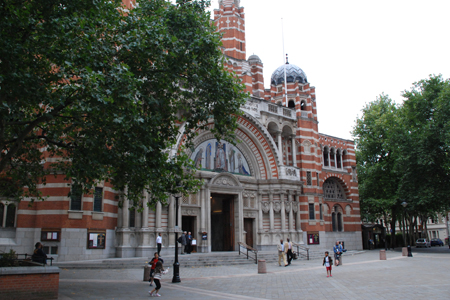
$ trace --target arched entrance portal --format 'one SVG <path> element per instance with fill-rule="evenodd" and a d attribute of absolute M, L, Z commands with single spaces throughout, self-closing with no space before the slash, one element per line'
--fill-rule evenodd
<path fill-rule="evenodd" d="M 213 193 L 211 196 L 211 251 L 234 251 L 235 237 L 235 214 L 234 210 L 235 204 L 235 195 Z"/>

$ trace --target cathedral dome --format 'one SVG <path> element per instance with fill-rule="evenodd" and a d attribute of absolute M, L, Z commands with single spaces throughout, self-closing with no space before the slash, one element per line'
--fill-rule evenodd
<path fill-rule="evenodd" d="M 284 69 L 286 66 L 286 77 L 287 83 L 292 83 L 297 81 L 300 83 L 307 83 L 307 79 L 306 75 L 303 70 L 299 67 L 295 65 L 287 63 L 287 64 L 283 65 L 279 67 L 272 73 L 271 80 L 271 84 L 273 85 L 277 85 L 283 83 L 284 83 Z"/>
<path fill-rule="evenodd" d="M 252 63 L 253 62 L 258 63 L 262 63 L 261 59 L 256 55 L 255 54 L 251 55 L 248 59 L 248 62 Z"/>

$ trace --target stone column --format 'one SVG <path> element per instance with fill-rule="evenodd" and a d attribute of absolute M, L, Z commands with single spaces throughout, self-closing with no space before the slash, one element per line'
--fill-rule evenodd
<path fill-rule="evenodd" d="M 175 226 L 175 215 L 174 206 L 175 200 L 173 196 L 169 196 L 169 200 L 168 215 L 168 225 L 169 231 L 173 231 L 173 230 Z"/>
<path fill-rule="evenodd" d="M 289 231 L 293 231 L 294 230 L 293 223 L 293 205 L 295 204 L 294 200 L 295 200 L 293 195 L 289 193 L 288 196 L 288 201 L 290 202 L 289 217 Z"/>
<path fill-rule="evenodd" d="M 161 230 L 161 222 L 162 206 L 160 201 L 157 201 L 156 205 L 155 226 L 156 230 L 159 231 Z"/>
<path fill-rule="evenodd" d="M 284 201 L 285 197 L 284 193 L 280 193 L 281 209 L 280 213 L 281 215 L 281 230 L 284 231 L 286 230 L 286 222 L 285 203 Z"/>
<path fill-rule="evenodd" d="M 203 232 L 203 231 L 207 231 L 206 228 L 206 190 L 202 187 L 200 190 L 199 194 L 200 198 L 200 204 L 201 206 L 200 211 L 201 229 L 200 231 Z"/>
<path fill-rule="evenodd" d="M 124 193 L 123 197 L 123 201 L 122 218 L 122 228 L 129 228 L 129 201 Z"/>
<path fill-rule="evenodd" d="M 238 197 L 238 212 L 237 216 L 235 213 L 235 219 L 234 217 L 235 223 L 235 233 L 238 238 L 238 241 L 242 242 L 246 242 L 244 235 L 244 223 L 243 202 L 243 197 L 242 192 L 240 192 L 237 197 Z M 234 250 L 238 250 L 237 245 L 235 241 Z M 237 229 L 236 227 L 237 224 Z"/>
<path fill-rule="evenodd" d="M 330 152 L 332 150 L 328 149 L 328 154 L 327 152 L 328 156 L 328 167 L 332 168 L 331 167 Z"/>
<path fill-rule="evenodd" d="M 4 205 L 3 216 L 3 220 L 2 224 L 0 224 L 4 229 L 6 226 L 7 210 L 8 207 L 5 203 Z M 17 210 L 16 211 L 17 213 Z"/>
<path fill-rule="evenodd" d="M 342 171 L 343 169 L 343 155 L 341 150 L 340 154 L 341 168 Z"/>
<path fill-rule="evenodd" d="M 149 212 L 148 203 L 148 198 L 149 196 L 147 192 L 145 192 L 145 197 L 143 197 L 143 208 L 142 217 L 141 228 L 148 228 L 148 216 Z"/>
<path fill-rule="evenodd" d="M 258 214 L 258 232 L 263 232 L 263 219 L 262 202 L 262 193 L 260 192 L 258 192 L 258 205 L 259 209 Z"/>
<path fill-rule="evenodd" d="M 292 160 L 293 166 L 296 166 L 297 165 L 296 158 L 296 150 L 295 137 L 296 137 L 295 135 L 291 135 L 292 143 Z"/>
<path fill-rule="evenodd" d="M 142 223 L 141 220 L 142 222 L 142 214 L 138 212 L 137 208 L 133 209 L 135 210 L 135 228 L 141 228 L 142 224 L 141 226 Z"/>
<path fill-rule="evenodd" d="M 269 211 L 270 229 L 271 233 L 274 229 L 274 218 L 273 201 L 273 194 L 271 191 L 269 194 L 269 198 L 270 204 Z"/>
<path fill-rule="evenodd" d="M 277 131 L 278 145 L 280 155 L 281 165 L 284 165 L 283 155 L 282 146 L 282 139 L 281 135 L 282 131 Z"/>
<path fill-rule="evenodd" d="M 296 201 L 293 201 L 293 205 L 295 205 L 297 206 L 296 221 L 296 230 L 301 230 L 301 221 L 300 212 L 301 214 L 300 207 L 300 202 L 298 196 L 299 195 L 293 195 L 294 198 L 297 198 Z"/>
<path fill-rule="evenodd" d="M 337 164 L 336 153 L 336 149 L 334 152 L 334 164 L 335 164 L 334 168 L 337 168 Z"/>

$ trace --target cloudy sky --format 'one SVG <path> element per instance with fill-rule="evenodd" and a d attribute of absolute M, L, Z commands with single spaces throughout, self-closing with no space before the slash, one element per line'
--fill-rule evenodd
<path fill-rule="evenodd" d="M 450 1 L 382 0 L 375 1 L 331 0 L 240 0 L 241 6 L 245 7 L 247 58 L 254 53 L 260 57 L 264 65 L 265 88 L 269 88 L 271 73 L 283 63 L 282 26 L 282 17 L 284 26 L 285 52 L 289 54 L 289 62 L 303 68 L 311 85 L 316 87 L 319 127 L 319 132 L 352 140 L 351 131 L 355 121 L 365 104 L 374 100 L 383 92 L 400 104 L 403 100 L 401 96 L 403 90 L 410 89 L 413 83 L 427 77 L 431 74 L 441 74 L 446 78 L 450 78 Z M 218 0 L 212 0 L 212 9 L 218 8 Z"/>

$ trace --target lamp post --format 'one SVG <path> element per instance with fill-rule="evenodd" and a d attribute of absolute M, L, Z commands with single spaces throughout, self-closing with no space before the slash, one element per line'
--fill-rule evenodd
<path fill-rule="evenodd" d="M 178 211 L 178 202 L 180 197 L 179 194 L 175 194 L 177 195 L 174 195 L 175 199 L 175 260 L 173 266 L 173 274 L 172 283 L 177 283 L 181 282 L 181 280 L 179 274 L 179 269 L 180 265 L 178 261 Z"/>
<path fill-rule="evenodd" d="M 405 231 L 408 232 L 407 229 L 408 231 L 408 226 L 406 224 L 406 206 L 409 204 L 405 201 L 402 202 L 402 203 L 404 215 L 405 215 L 405 220 L 403 224 L 403 225 L 405 228 L 403 228 L 403 234 L 405 234 Z M 407 233 L 404 239 L 403 239 L 405 243 L 405 245 L 407 244 L 406 241 L 406 239 L 408 235 L 408 233 Z M 406 228 L 406 230 L 404 229 Z"/>

